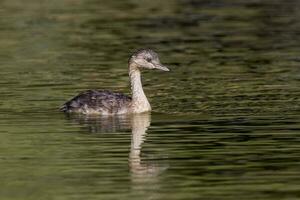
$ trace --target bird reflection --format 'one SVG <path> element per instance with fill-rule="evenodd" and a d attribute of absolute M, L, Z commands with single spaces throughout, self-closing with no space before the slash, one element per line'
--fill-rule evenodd
<path fill-rule="evenodd" d="M 80 115 L 68 114 L 70 115 L 66 115 L 68 119 L 83 126 L 88 129 L 88 132 L 93 133 L 113 133 L 123 131 L 127 131 L 131 129 L 131 122 L 133 117 L 130 115 L 111 116 L 87 115 Z"/>
<path fill-rule="evenodd" d="M 132 129 L 131 144 L 131 148 L 129 156 L 129 164 L 131 171 L 133 175 L 145 175 L 149 174 L 154 170 L 151 170 L 151 166 L 146 164 L 144 165 L 141 164 L 141 151 L 142 145 L 145 140 L 146 132 L 151 122 L 151 118 L 150 114 L 146 113 L 145 114 L 135 115 L 133 117 L 131 123 Z"/>
<path fill-rule="evenodd" d="M 129 166 L 131 173 L 133 182 L 138 182 L 147 180 L 151 177 L 155 177 L 162 171 L 167 168 L 164 166 L 160 166 L 156 163 L 153 162 L 151 163 L 146 160 L 143 160 L 141 155 L 142 145 L 145 142 L 147 131 L 151 123 L 151 117 L 150 113 L 140 113 L 142 114 L 137 114 L 113 116 L 99 116 L 77 115 L 68 115 L 68 118 L 72 121 L 85 126 L 90 133 L 110 133 L 131 130 L 131 146 L 129 154 Z"/>

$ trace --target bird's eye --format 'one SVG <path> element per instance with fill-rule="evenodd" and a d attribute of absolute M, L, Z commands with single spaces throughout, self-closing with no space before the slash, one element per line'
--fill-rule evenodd
<path fill-rule="evenodd" d="M 146 61 L 149 62 L 151 61 L 151 58 L 148 57 L 147 59 L 146 57 Z"/>

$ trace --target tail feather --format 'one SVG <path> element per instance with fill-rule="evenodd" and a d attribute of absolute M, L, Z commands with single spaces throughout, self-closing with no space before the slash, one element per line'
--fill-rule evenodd
<path fill-rule="evenodd" d="M 67 112 L 68 111 L 68 107 L 67 104 L 64 104 L 58 109 L 63 112 Z"/>

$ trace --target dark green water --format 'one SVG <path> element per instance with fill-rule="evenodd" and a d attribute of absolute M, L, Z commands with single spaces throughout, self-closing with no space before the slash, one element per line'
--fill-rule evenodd
<path fill-rule="evenodd" d="M 148 1 L 44 0 L 2 0 L 0 4 L 0 137 L 0 199 L 7 200 L 122 199 L 273 199 L 300 199 L 300 2 L 279 0 L 223 1 L 188 0 Z M 127 70 L 127 59 L 133 49 L 150 46 L 159 52 L 162 62 L 171 68 L 171 73 L 145 72 L 143 78 L 145 90 L 153 109 L 152 115 L 140 115 L 129 117 L 102 118 L 68 117 L 56 110 L 62 103 L 82 90 L 94 88 L 102 88 L 129 93 Z"/>

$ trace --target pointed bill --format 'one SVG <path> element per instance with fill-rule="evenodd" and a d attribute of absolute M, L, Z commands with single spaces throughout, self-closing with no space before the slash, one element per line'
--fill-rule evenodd
<path fill-rule="evenodd" d="M 170 71 L 167 67 L 160 64 L 155 64 L 155 68 L 163 71 Z"/>

